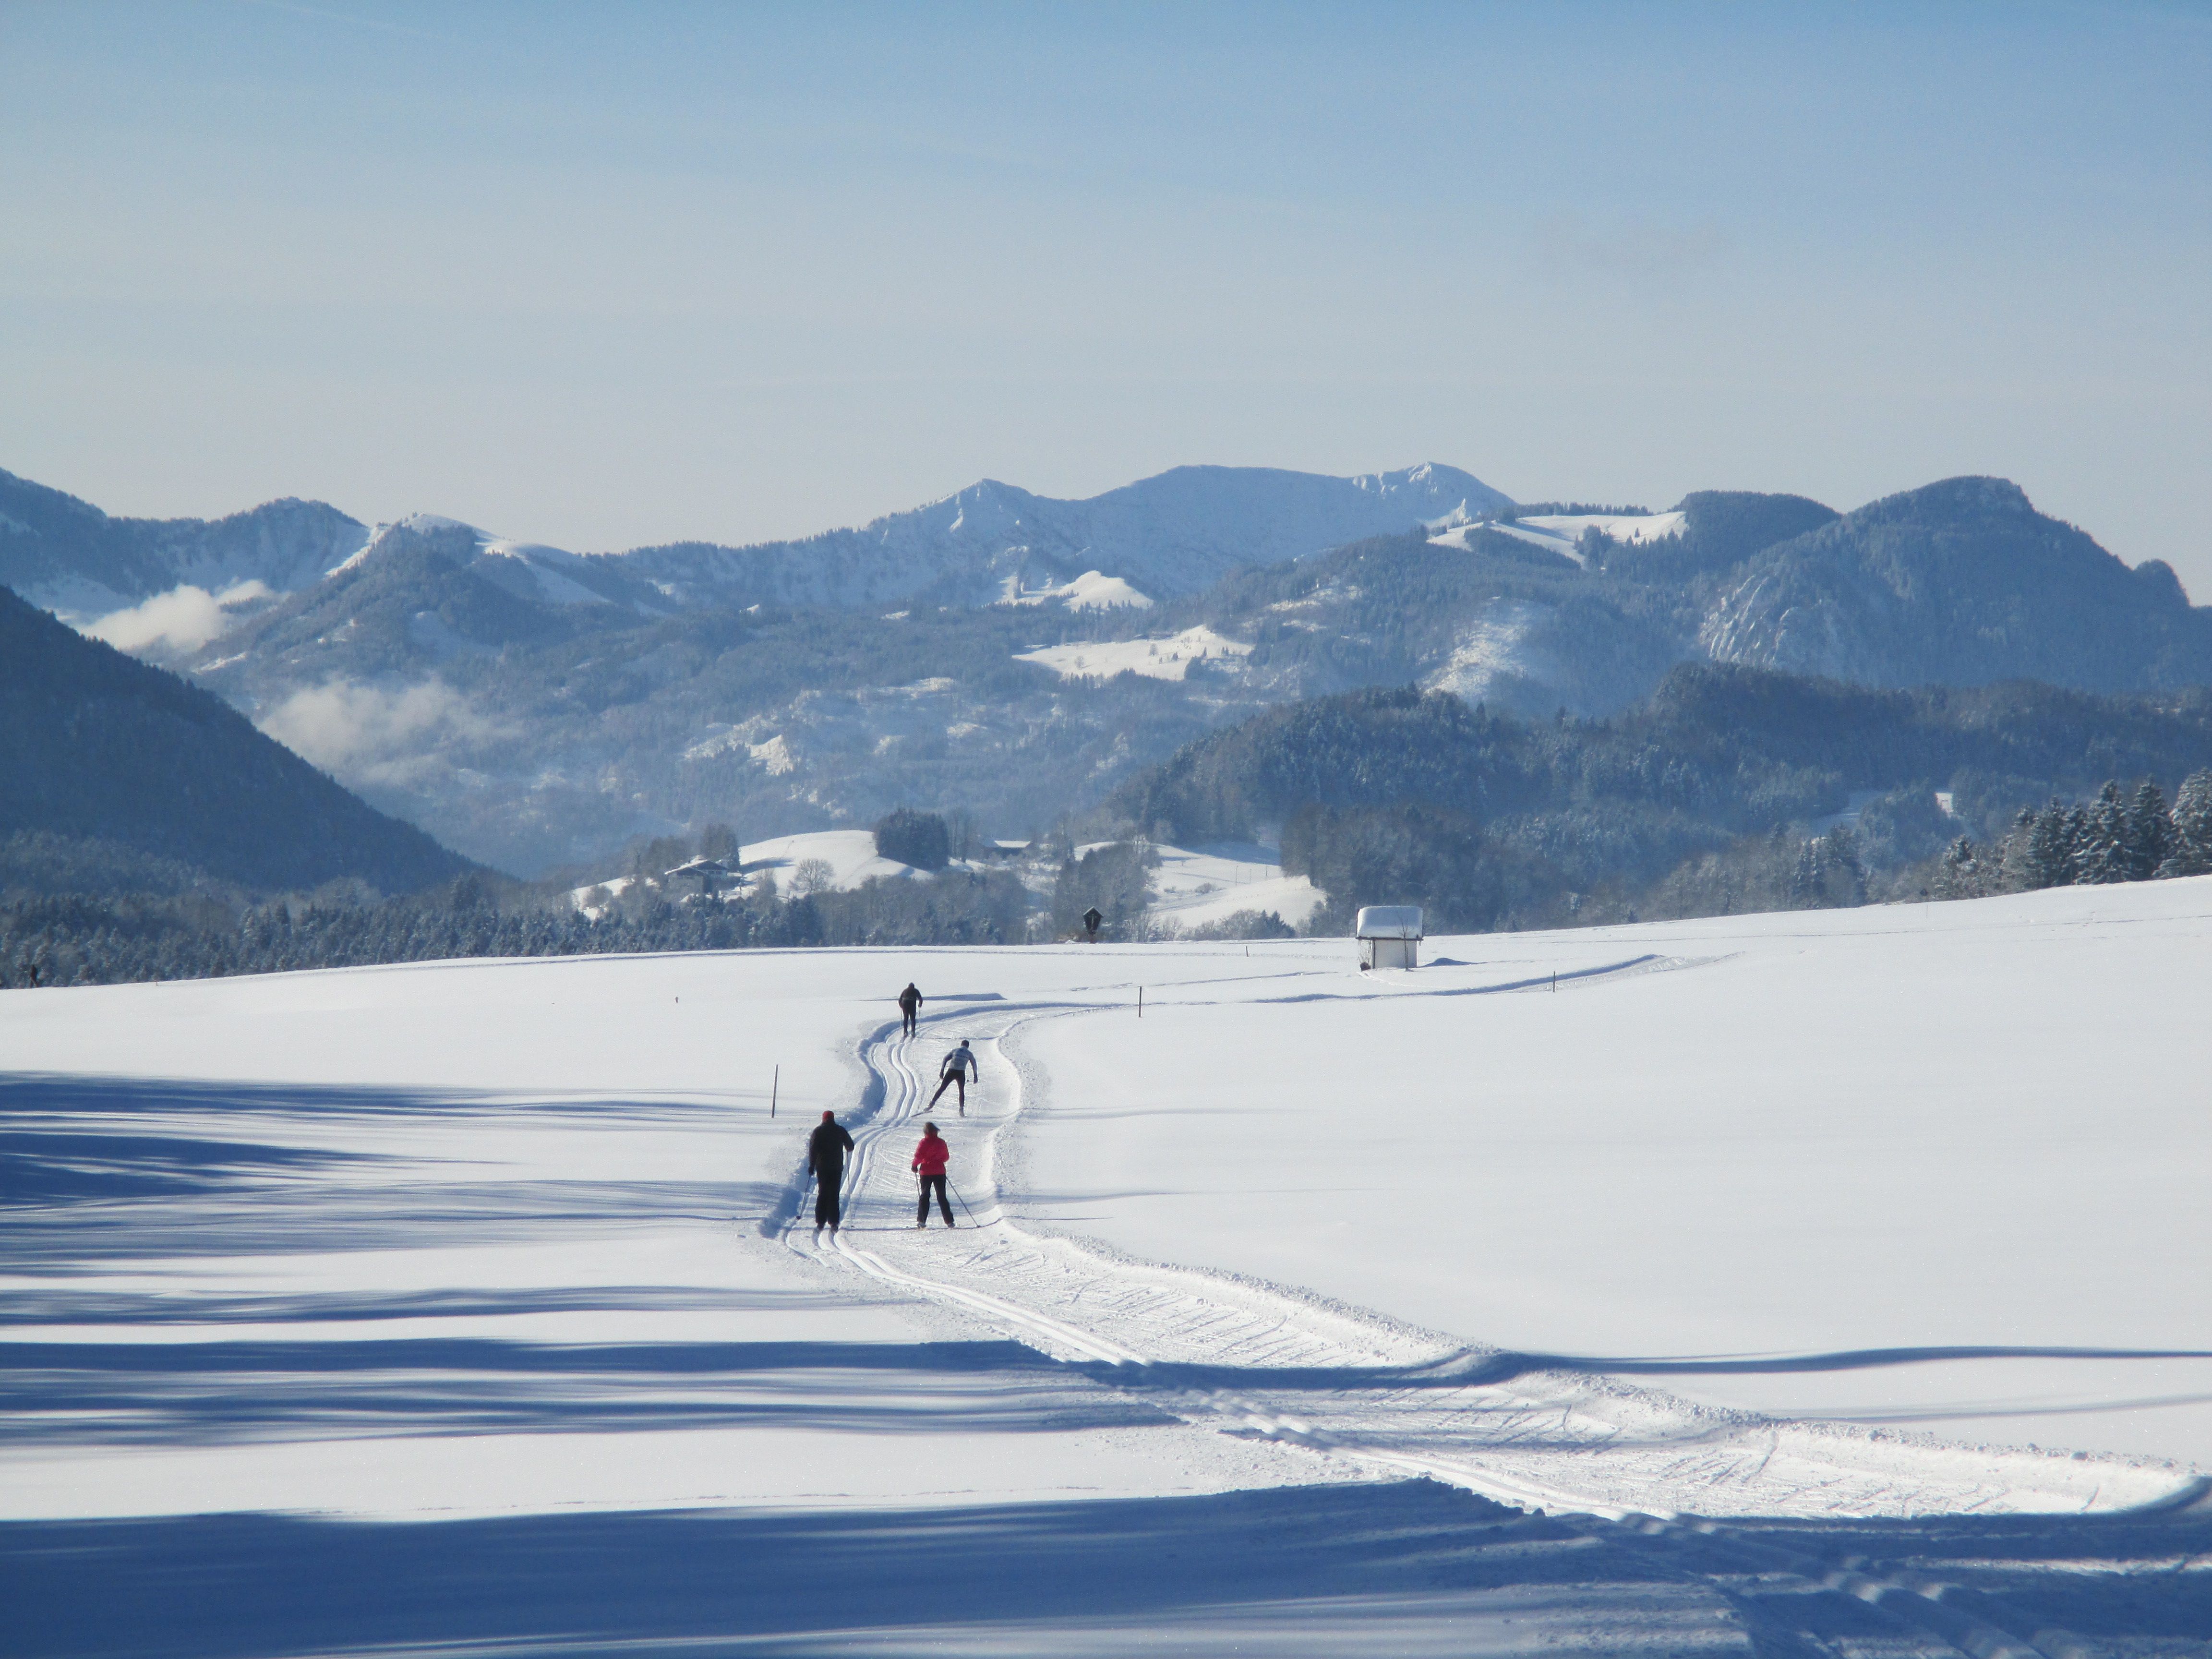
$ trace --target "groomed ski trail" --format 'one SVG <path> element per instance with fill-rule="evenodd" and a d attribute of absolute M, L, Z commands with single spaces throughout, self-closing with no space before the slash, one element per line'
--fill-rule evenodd
<path fill-rule="evenodd" d="M 1946 1444 L 1923 1437 L 1723 1412 L 1586 1374 L 1498 1367 L 1498 1356 L 1373 1314 L 1231 1275 L 1124 1258 L 1097 1245 L 1041 1233 L 1006 1216 L 994 1176 L 997 1133 L 1019 1117 L 1026 1085 L 1013 1039 L 1030 1021 L 1103 1012 L 1090 1002 L 996 1006 L 958 1018 L 983 1060 L 985 1079 L 964 1117 L 932 1109 L 918 1058 L 951 1046 L 884 1026 L 860 1046 L 877 1104 L 859 1126 L 846 1186 L 848 1226 L 816 1243 L 803 1203 L 777 1231 L 790 1248 L 956 1308 L 1186 1422 L 1386 1473 L 1437 1479 L 1611 1545 L 1659 1552 L 1672 1571 L 1719 1588 L 1754 1624 L 1820 1596 L 1844 1597 L 1891 1628 L 1884 1651 L 1996 1659 L 2086 1659 L 2099 1650 L 2079 1637 L 1925 1572 L 1857 1553 L 1824 1556 L 1804 1534 L 1778 1545 L 1761 1522 L 2040 1516 L 2068 1527 L 2096 1516 L 2144 1522 L 2212 1504 L 2212 1483 L 2123 1459 Z M 927 1116 L 955 1140 L 954 1173 L 981 1225 L 915 1230 L 908 1154 Z M 1610 972 L 1647 972 L 1678 965 L 1642 957 Z"/>
<path fill-rule="evenodd" d="M 2121 1459 L 1948 1445 L 1922 1437 L 1717 1410 L 1582 1372 L 1533 1370 L 1486 1382 L 1497 1355 L 1374 1315 L 1230 1275 L 1121 1258 L 1097 1246 L 1042 1234 L 1006 1216 L 994 1174 L 996 1133 L 1019 1115 L 1025 1079 L 1006 1050 L 1018 1028 L 1033 1019 L 1095 1012 L 1095 1006 L 1001 1006 L 985 1016 L 996 1026 L 977 1042 L 986 1077 L 966 1119 L 952 1115 L 951 1094 L 932 1109 L 916 1055 L 946 1046 L 884 1030 L 862 1045 L 861 1058 L 882 1087 L 881 1104 L 858 1129 L 846 1187 L 850 1227 L 823 1240 L 823 1256 L 911 1292 L 956 1304 L 1063 1361 L 1100 1368 L 1100 1377 L 1198 1424 L 1458 1485 L 1510 1504 L 1608 1516 L 1905 1516 L 1931 1513 L 2094 1513 L 2127 1509 L 2169 1498 L 2181 1480 L 2173 1470 Z M 910 1146 L 933 1109 L 955 1146 L 954 1178 L 982 1226 L 914 1230 Z M 804 1204 L 783 1236 L 794 1249 L 812 1249 Z M 963 1013 L 959 1022 L 971 1038 L 985 1020 Z"/>

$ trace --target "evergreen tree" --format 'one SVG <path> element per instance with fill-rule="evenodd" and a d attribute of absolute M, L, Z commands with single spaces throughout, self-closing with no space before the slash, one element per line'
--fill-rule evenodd
<path fill-rule="evenodd" d="M 2055 799 L 2036 815 L 2028 836 L 2021 868 L 2022 887 L 2029 891 L 2070 884 L 2075 878 L 2075 832 L 2069 815 L 2059 802 Z"/>
<path fill-rule="evenodd" d="M 1820 881 L 1820 862 L 1814 842 L 1808 841 L 1802 843 L 1788 889 L 1790 902 L 1793 908 L 1816 908 L 1824 902 L 1824 895 Z"/>
<path fill-rule="evenodd" d="M 2168 859 L 2160 869 L 2160 874 L 2184 875 L 2212 873 L 2212 770 L 2202 770 L 2188 777 L 2178 793 L 2170 817 L 2171 842 Z"/>
<path fill-rule="evenodd" d="M 1984 867 L 1970 839 L 1963 836 L 1955 839 L 1943 855 L 1932 885 L 1932 896 L 1939 899 L 1951 900 L 1979 896 L 1988 890 Z"/>
<path fill-rule="evenodd" d="M 2170 815 L 2162 792 L 2154 780 L 2145 779 L 2130 799 L 2126 809 L 2125 853 L 2130 880 L 2151 879 L 2168 856 L 2172 837 Z"/>
<path fill-rule="evenodd" d="M 1820 861 L 1824 889 L 1829 903 L 1845 906 L 1863 905 L 1867 896 L 1867 878 L 1863 864 L 1859 855 L 1856 838 L 1849 828 L 1839 825 L 1823 838 L 1820 847 Z"/>
<path fill-rule="evenodd" d="M 927 870 L 943 870 L 951 857 L 950 832 L 944 817 L 903 807 L 894 810 L 873 827 L 876 849 L 881 856 Z"/>
<path fill-rule="evenodd" d="M 2083 817 L 2073 851 L 2075 882 L 2084 884 L 2109 884 L 2130 880 L 2128 810 L 2119 799 L 2117 783 L 2107 781 Z"/>

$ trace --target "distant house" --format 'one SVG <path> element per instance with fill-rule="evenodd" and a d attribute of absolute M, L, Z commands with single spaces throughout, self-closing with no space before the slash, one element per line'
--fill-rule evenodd
<path fill-rule="evenodd" d="M 1394 968 L 1412 969 L 1419 966 L 1419 947 L 1423 937 L 1423 915 L 1419 906 L 1368 906 L 1358 910 L 1354 933 L 1359 943 L 1361 969 Z"/>
<path fill-rule="evenodd" d="M 742 884 L 743 877 L 728 860 L 699 857 L 663 873 L 662 880 L 672 886 L 695 880 L 698 883 L 698 891 L 702 896 L 720 891 L 719 883 L 734 878 Z"/>
<path fill-rule="evenodd" d="M 1028 856 L 1033 844 L 1030 841 L 995 840 L 984 842 L 984 850 L 989 857 L 1006 860 L 1017 860 Z"/>

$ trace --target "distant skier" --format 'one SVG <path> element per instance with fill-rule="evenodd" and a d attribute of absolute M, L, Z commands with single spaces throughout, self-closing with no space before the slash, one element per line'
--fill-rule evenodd
<path fill-rule="evenodd" d="M 951 1053 L 947 1055 L 941 1067 L 939 1085 L 928 1103 L 933 1107 L 948 1087 L 957 1086 L 960 1115 L 964 1115 L 965 1085 L 971 1075 L 980 1076 L 980 1063 L 964 1037 Z"/>
<path fill-rule="evenodd" d="M 902 1014 L 902 1035 L 910 1037 L 916 1034 L 918 1012 L 925 1000 L 914 982 L 910 981 L 898 995 L 897 1001 Z"/>
<path fill-rule="evenodd" d="M 810 1136 L 808 1166 L 817 1182 L 817 1196 L 815 1222 L 817 1237 L 826 1224 L 834 1237 L 842 1222 L 841 1192 L 845 1156 L 854 1147 L 851 1135 L 835 1121 L 834 1112 L 824 1110 L 821 1122 Z"/>
<path fill-rule="evenodd" d="M 945 1225 L 949 1228 L 956 1225 L 947 1194 L 947 1167 L 950 1153 L 948 1144 L 939 1137 L 936 1124 L 927 1122 L 922 1139 L 916 1147 L 911 1166 L 920 1177 L 916 1228 L 926 1230 L 930 1196 L 933 1189 Z"/>

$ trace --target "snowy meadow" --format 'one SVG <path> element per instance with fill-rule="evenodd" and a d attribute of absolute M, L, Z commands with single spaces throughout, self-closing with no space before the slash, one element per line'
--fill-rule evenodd
<path fill-rule="evenodd" d="M 2212 1343 L 2196 1292 L 2212 1267 L 2203 1085 L 2212 878 L 1958 902 L 1430 941 L 1418 971 L 1359 974 L 1349 941 L 732 953 L 412 965 L 0 997 L 7 1191 L 0 1565 L 13 1653 L 169 1655 L 699 1649 L 735 1653 L 1512 1652 L 2203 1652 L 2212 1625 Z M 815 1235 L 804 1137 L 827 1109 L 855 1133 L 843 1231 Z M 915 1231 L 909 1153 L 925 1117 L 951 1140 L 959 1228 Z M 942 1055 L 965 1036 L 984 1060 L 965 1109 L 933 1093 Z M 908 1041 L 890 999 L 910 977 L 929 999 Z"/>

